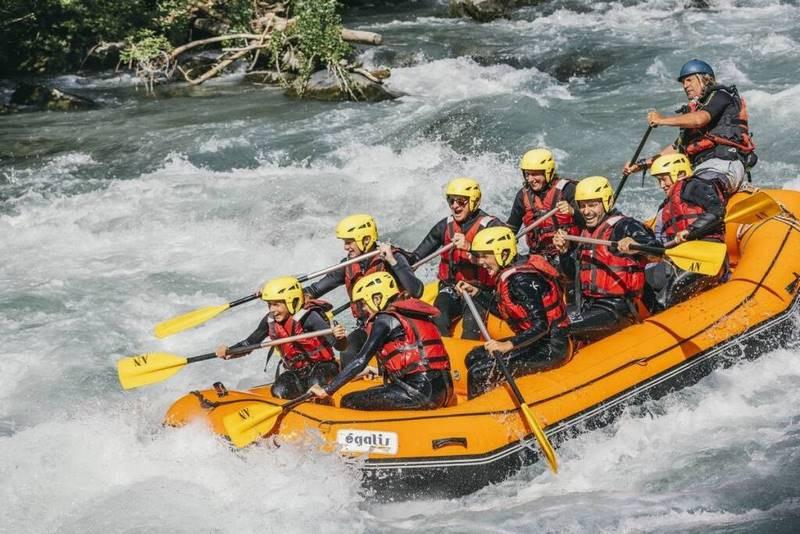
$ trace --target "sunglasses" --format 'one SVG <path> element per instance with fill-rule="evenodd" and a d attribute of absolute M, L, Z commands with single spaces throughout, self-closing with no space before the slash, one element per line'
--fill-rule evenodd
<path fill-rule="evenodd" d="M 448 196 L 447 199 L 448 205 L 453 206 L 451 205 L 455 204 L 461 207 L 466 207 L 469 202 L 469 198 L 465 197 L 457 196 Z"/>

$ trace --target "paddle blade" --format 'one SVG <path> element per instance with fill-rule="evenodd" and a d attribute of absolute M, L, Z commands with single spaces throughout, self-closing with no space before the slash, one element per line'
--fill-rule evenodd
<path fill-rule="evenodd" d="M 779 214 L 782 210 L 779 204 L 770 196 L 764 192 L 758 192 L 739 202 L 730 207 L 728 212 L 725 217 L 725 222 L 730 223 L 751 224 L 771 217 Z"/>
<path fill-rule="evenodd" d="M 274 427 L 278 418 L 283 411 L 282 407 L 261 403 L 253 402 L 245 405 L 235 413 L 230 414 L 223 419 L 224 426 L 229 437 L 236 447 L 241 448 L 250 444 L 263 435 L 268 434 Z"/>
<path fill-rule="evenodd" d="M 551 470 L 556 475 L 558 471 L 558 466 L 556 456 L 553 448 L 549 440 L 541 427 L 534 417 L 529 408 L 526 404 L 521 404 L 520 407 L 523 414 L 529 427 L 532 431 L 542 450 Z"/>
<path fill-rule="evenodd" d="M 119 381 L 123 388 L 127 390 L 162 381 L 177 373 L 187 362 L 187 358 L 168 353 L 145 353 L 138 355 L 121 359 L 117 363 Z"/>
<path fill-rule="evenodd" d="M 708 276 L 713 276 L 719 273 L 725 260 L 727 252 L 727 248 L 725 244 L 721 243 L 704 241 L 689 241 L 665 250 L 665 255 L 669 257 L 676 266 L 686 271 L 693 272 Z"/>
<path fill-rule="evenodd" d="M 156 325 L 154 330 L 156 337 L 163 338 L 197 326 L 213 318 L 224 311 L 230 308 L 230 304 L 222 304 L 224 305 L 210 306 L 195 310 L 182 315 L 171 318 Z"/>

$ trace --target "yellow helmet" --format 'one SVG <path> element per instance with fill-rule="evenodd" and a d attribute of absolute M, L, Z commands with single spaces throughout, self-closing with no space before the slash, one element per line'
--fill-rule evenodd
<path fill-rule="evenodd" d="M 265 301 L 284 301 L 290 314 L 294 314 L 301 308 L 304 302 L 303 290 L 297 278 L 287 276 L 273 279 L 266 283 L 261 290 L 261 299 Z"/>
<path fill-rule="evenodd" d="M 608 212 L 613 208 L 613 189 L 607 178 L 600 176 L 592 176 L 580 180 L 576 187 L 575 194 L 575 201 L 602 200 L 605 211 Z"/>
<path fill-rule="evenodd" d="M 555 172 L 555 161 L 553 153 L 549 150 L 540 148 L 528 151 L 523 156 L 520 162 L 520 169 L 523 171 L 544 171 L 545 178 L 547 183 L 551 182 Z"/>
<path fill-rule="evenodd" d="M 693 172 L 691 165 L 688 159 L 685 155 L 678 153 L 659 156 L 653 162 L 650 168 L 651 175 L 655 176 L 665 174 L 670 174 L 673 184 L 683 178 L 691 176 Z M 680 176 L 681 172 L 685 173 L 684 176 Z"/>
<path fill-rule="evenodd" d="M 351 299 L 354 303 L 362 299 L 370 311 L 377 312 L 386 308 L 390 299 L 399 293 L 398 285 L 393 276 L 389 273 L 384 271 L 380 271 L 363 276 L 356 282 L 353 288 Z M 374 297 L 381 296 L 376 304 Z"/>
<path fill-rule="evenodd" d="M 454 196 L 461 196 L 469 198 L 469 207 L 470 211 L 475 211 L 480 204 L 481 196 L 480 184 L 474 179 L 466 177 L 459 177 L 450 181 L 447 185 L 445 193 L 445 197 Z"/>
<path fill-rule="evenodd" d="M 512 230 L 504 226 L 498 226 L 484 228 L 477 233 L 471 243 L 471 252 L 476 253 L 493 253 L 496 261 L 501 268 L 505 267 L 514 261 L 517 255 L 516 237 Z"/>
<path fill-rule="evenodd" d="M 364 214 L 357 214 L 346 217 L 339 222 L 336 228 L 336 237 L 340 239 L 350 239 L 354 240 L 358 249 L 362 252 L 366 252 L 374 245 L 378 238 L 378 234 L 376 222 L 372 216 Z"/>

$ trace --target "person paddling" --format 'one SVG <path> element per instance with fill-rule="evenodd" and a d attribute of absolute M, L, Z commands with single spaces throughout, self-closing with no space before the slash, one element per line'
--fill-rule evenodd
<path fill-rule="evenodd" d="M 363 410 L 402 410 L 433 409 L 448 405 L 453 397 L 453 386 L 450 374 L 450 361 L 438 330 L 432 319 L 439 313 L 437 309 L 415 298 L 402 299 L 399 284 L 389 272 L 377 272 L 363 276 L 353 287 L 353 301 L 371 315 L 366 324 L 368 337 L 358 354 L 327 386 L 314 385 L 308 391 L 320 399 L 326 399 L 365 370 L 371 357 L 375 355 L 384 378 L 384 385 L 346 394 L 341 400 L 341 407 Z"/>
<path fill-rule="evenodd" d="M 253 345 L 261 342 L 268 337 L 274 340 L 329 328 L 329 323 L 324 313 L 332 308 L 331 304 L 321 301 L 305 301 L 302 288 L 298 280 L 292 277 L 279 277 L 266 283 L 261 292 L 261 298 L 268 303 L 269 313 L 263 318 L 254 332 L 244 340 L 230 347 L 234 349 L 247 345 Z M 339 368 L 332 349 L 343 350 L 347 347 L 347 339 L 344 327 L 340 325 L 335 325 L 331 336 L 314 337 L 281 345 L 276 348 L 282 359 L 284 370 L 277 378 L 271 389 L 272 394 L 278 398 L 293 399 L 299 396 L 314 384 L 328 384 L 338 372 Z M 222 345 L 216 349 L 216 356 L 225 359 L 231 358 L 227 353 L 229 347 Z M 294 315 L 302 309 L 305 313 L 295 320 Z"/>
<path fill-rule="evenodd" d="M 471 252 L 476 255 L 481 266 L 487 269 L 497 284 L 495 294 L 480 289 L 464 281 L 457 283 L 458 291 L 467 293 L 506 321 L 515 335 L 504 341 L 489 340 L 483 347 L 474 348 L 467 356 L 466 363 L 468 370 L 468 397 L 472 398 L 493 388 L 503 381 L 503 376 L 490 352 L 501 352 L 508 369 L 513 377 L 523 376 L 559 365 L 571 357 L 572 348 L 567 330 L 568 322 L 565 300 L 559 282 L 559 273 L 542 255 L 532 254 L 525 260 L 517 255 L 516 235 L 507 226 L 482 229 L 471 243 Z"/>
<path fill-rule="evenodd" d="M 725 243 L 723 219 L 726 207 L 722 193 L 711 183 L 693 176 L 691 164 L 684 154 L 670 154 L 656 158 L 650 168 L 650 172 L 666 195 L 657 212 L 654 230 L 657 238 L 662 245 L 669 246 L 685 242 L 690 232 L 705 229 L 702 240 Z M 648 306 L 652 311 L 661 311 L 690 297 L 694 294 L 717 284 L 725 272 L 724 267 L 717 276 L 706 276 L 680 269 L 668 261 L 662 261 L 647 267 L 648 294 L 652 291 Z"/>
<path fill-rule="evenodd" d="M 677 81 L 682 84 L 689 103 L 679 110 L 676 116 L 665 116 L 656 111 L 650 111 L 646 117 L 651 127 L 668 126 L 681 128 L 676 142 L 661 150 L 659 155 L 666 155 L 678 152 L 685 154 L 694 168 L 695 176 L 702 179 L 717 182 L 725 196 L 729 197 L 738 191 L 744 182 L 745 176 L 758 160 L 749 129 L 749 119 L 746 104 L 734 85 L 726 86 L 716 83 L 715 73 L 710 65 L 703 60 L 693 59 L 681 67 Z M 625 166 L 623 172 L 628 174 L 642 170 L 653 163 L 655 156 Z"/>
<path fill-rule="evenodd" d="M 429 232 L 412 254 L 412 263 L 420 260 L 445 245 L 454 243 L 456 247 L 442 254 L 438 272 L 439 290 L 433 305 L 441 312 L 434 320 L 442 335 L 450 335 L 454 322 L 463 317 L 462 339 L 480 339 L 480 331 L 474 319 L 466 309 L 466 305 L 454 288 L 458 282 L 464 280 L 481 287 L 490 288 L 495 286 L 487 271 L 476 263 L 469 253 L 470 242 L 481 229 L 502 224 L 497 218 L 489 215 L 479 208 L 482 194 L 479 183 L 471 178 L 461 177 L 450 180 L 445 191 L 445 197 L 450 208 L 451 215 L 439 221 Z"/>
<path fill-rule="evenodd" d="M 421 296 L 424 290 L 424 285 L 415 275 L 406 257 L 398 253 L 387 244 L 378 245 L 378 232 L 376 222 L 372 216 L 364 214 L 357 214 L 346 217 L 340 221 L 336 228 L 336 237 L 342 240 L 347 256 L 343 261 L 361 256 L 374 251 L 379 247 L 381 254 L 329 273 L 318 281 L 305 287 L 307 298 L 316 299 L 341 286 L 345 286 L 348 296 L 352 300 L 353 287 L 362 276 L 380 271 L 391 271 L 397 278 L 402 288 L 415 298 Z M 357 322 L 357 327 L 348 335 L 348 348 L 340 354 L 343 367 L 357 354 L 367 337 L 364 324 L 369 315 L 352 303 L 351 310 Z"/>
<path fill-rule="evenodd" d="M 516 195 L 507 223 L 515 232 L 557 207 L 557 213 L 525 235 L 526 242 L 531 253 L 544 255 L 551 263 L 557 261 L 559 255 L 552 243 L 552 238 L 558 228 L 562 228 L 569 233 L 578 234 L 573 217 L 579 216 L 574 201 L 574 193 L 577 182 L 559 177 L 556 172 L 555 157 L 551 151 L 543 148 L 538 148 L 525 153 L 520 162 L 523 179 L 523 186 Z"/>
<path fill-rule="evenodd" d="M 568 306 L 570 321 L 570 334 L 582 341 L 593 341 L 611 334 L 639 320 L 645 279 L 644 270 L 647 262 L 645 257 L 631 250 L 630 245 L 637 243 L 654 247 L 659 244 L 652 232 L 643 223 L 624 215 L 613 207 L 613 190 L 607 178 L 600 176 L 583 178 L 576 187 L 575 198 L 584 221 L 580 237 L 614 241 L 617 247 L 580 243 L 576 245 L 574 261 L 567 255 L 569 248 L 568 235 L 560 229 L 553 238 L 553 243 L 561 254 L 560 267 L 565 274 L 576 278 L 581 290 L 576 292 L 576 303 Z"/>

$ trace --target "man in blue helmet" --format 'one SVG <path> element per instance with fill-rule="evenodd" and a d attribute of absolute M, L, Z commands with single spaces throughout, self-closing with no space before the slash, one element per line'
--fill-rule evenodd
<path fill-rule="evenodd" d="M 694 59 L 684 64 L 677 79 L 682 85 L 688 99 L 688 104 L 682 107 L 675 116 L 665 116 L 656 111 L 648 112 L 648 122 L 651 127 L 670 126 L 680 128 L 679 136 L 673 144 L 664 148 L 658 155 L 664 155 L 679 152 L 688 155 L 696 177 L 714 182 L 726 198 L 738 191 L 744 181 L 745 175 L 756 162 L 755 148 L 749 132 L 747 108 L 735 86 L 717 85 L 712 67 L 703 60 Z M 625 166 L 623 173 L 628 174 L 647 168 L 654 161 L 655 156 Z"/>

